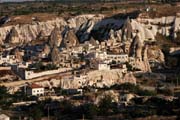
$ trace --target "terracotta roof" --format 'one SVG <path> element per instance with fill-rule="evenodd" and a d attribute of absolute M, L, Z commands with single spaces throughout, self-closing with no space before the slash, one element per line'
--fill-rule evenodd
<path fill-rule="evenodd" d="M 32 83 L 29 87 L 33 89 L 34 88 L 44 88 L 42 86 L 38 85 L 33 83 L 33 85 Z"/>

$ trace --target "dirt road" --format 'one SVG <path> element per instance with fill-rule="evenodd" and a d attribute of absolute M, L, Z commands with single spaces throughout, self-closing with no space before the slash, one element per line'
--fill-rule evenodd
<path fill-rule="evenodd" d="M 66 72 L 64 73 L 59 73 L 46 76 L 44 76 L 37 78 L 26 80 L 15 81 L 13 82 L 0 83 L 0 86 L 4 86 L 8 87 L 19 86 L 28 82 L 29 83 L 43 81 L 49 80 L 53 78 L 56 79 L 54 78 L 59 78 L 59 79 L 63 77 L 71 75 L 71 72 Z"/>

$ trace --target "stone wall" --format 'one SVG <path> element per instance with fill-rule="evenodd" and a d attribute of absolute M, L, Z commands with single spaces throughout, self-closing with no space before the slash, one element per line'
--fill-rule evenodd
<path fill-rule="evenodd" d="M 27 79 L 31 79 L 43 76 L 48 75 L 59 73 L 69 71 L 73 69 L 70 68 L 60 68 L 56 70 L 52 70 L 40 72 L 36 73 L 32 71 L 25 71 L 24 74 L 25 75 L 24 78 Z"/>
<path fill-rule="evenodd" d="M 31 79 L 43 76 L 48 75 L 59 73 L 69 71 L 73 69 L 71 68 L 60 68 L 56 70 L 50 70 L 46 71 L 38 72 L 37 73 L 33 71 L 29 71 L 25 69 L 27 68 L 18 67 L 18 65 L 12 65 L 11 68 L 12 71 L 23 79 Z"/>

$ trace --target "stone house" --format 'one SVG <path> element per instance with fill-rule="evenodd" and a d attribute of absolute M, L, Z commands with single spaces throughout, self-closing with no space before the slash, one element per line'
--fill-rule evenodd
<path fill-rule="evenodd" d="M 33 83 L 34 84 L 32 84 L 27 87 L 26 94 L 29 96 L 43 96 L 44 94 L 44 87 L 41 86 Z"/>
<path fill-rule="evenodd" d="M 129 59 L 128 54 L 107 54 L 107 52 L 97 52 L 95 56 L 95 57 L 99 59 L 108 61 L 109 62 L 115 61 L 119 63 L 124 63 L 129 61 Z"/>
<path fill-rule="evenodd" d="M 7 55 L 3 56 L 5 55 L 0 55 L 0 64 L 4 64 L 2 63 L 8 64 L 12 64 L 17 62 L 15 55 Z"/>
<path fill-rule="evenodd" d="M 109 65 L 105 63 L 99 63 L 98 66 L 98 70 L 110 70 L 110 65 Z"/>

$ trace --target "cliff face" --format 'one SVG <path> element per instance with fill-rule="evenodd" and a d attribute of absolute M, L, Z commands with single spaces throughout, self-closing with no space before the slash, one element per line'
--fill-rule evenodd
<path fill-rule="evenodd" d="M 0 42 L 1 44 L 8 43 L 28 43 L 29 41 L 36 40 L 41 33 L 41 37 L 45 37 L 50 36 L 55 27 L 58 28 L 62 28 L 58 30 L 56 30 L 59 35 L 58 31 L 63 32 L 63 28 L 67 30 L 72 30 L 72 28 L 74 32 L 77 36 L 79 41 L 83 42 L 90 39 L 92 37 L 93 37 L 97 40 L 107 40 L 111 37 L 114 36 L 115 38 L 119 36 L 123 39 L 121 40 L 126 40 L 130 39 L 136 35 L 136 31 L 138 30 L 141 38 L 141 40 L 146 41 L 155 40 L 156 33 L 158 32 L 162 34 L 167 36 L 170 35 L 176 38 L 177 34 L 180 30 L 180 17 L 174 16 L 166 17 L 151 19 L 144 19 L 140 18 L 134 19 L 128 19 L 126 20 L 124 19 L 106 18 L 102 15 L 82 15 L 67 19 L 69 20 L 65 20 L 62 18 L 57 18 L 53 20 L 44 22 L 34 22 L 30 24 L 18 25 L 2 27 L 0 29 Z M 116 33 L 113 35 L 109 32 L 112 30 Z M 70 28 L 68 29 L 65 28 Z"/>
<path fill-rule="evenodd" d="M 157 48 L 159 47 L 152 46 L 148 48 L 150 49 L 147 50 L 147 55 L 149 56 L 146 56 L 150 59 L 148 59 L 150 62 L 151 64 L 153 61 L 153 65 L 150 65 L 154 68 L 161 68 L 165 66 L 165 56 L 161 49 Z"/>
<path fill-rule="evenodd" d="M 74 31 L 72 30 L 68 30 L 65 34 L 64 36 L 63 43 L 65 46 L 66 47 L 68 48 L 71 47 L 77 46 L 79 43 L 79 41 Z"/>
<path fill-rule="evenodd" d="M 143 23 L 148 23 L 148 26 L 152 26 L 151 29 L 152 30 L 154 31 L 152 32 L 156 32 L 156 31 L 165 36 L 171 36 L 175 38 L 177 37 L 177 33 L 179 32 L 180 28 L 180 18 L 177 14 L 177 16 L 170 16 L 158 18 L 150 19 L 143 19 Z M 142 20 L 138 19 L 139 22 L 142 22 Z"/>
<path fill-rule="evenodd" d="M 176 16 L 172 16 L 159 18 L 149 19 L 140 18 L 134 19 L 119 19 L 111 17 L 105 19 L 104 15 L 78 15 L 80 16 L 73 17 L 65 21 L 63 18 L 57 18 L 53 20 L 44 22 L 34 22 L 30 24 L 16 25 L 12 26 L 0 27 L 0 45 L 7 44 L 15 44 L 22 45 L 30 42 L 31 41 L 35 41 L 40 38 L 47 37 L 49 38 L 48 46 L 50 46 L 50 50 L 55 52 L 61 47 L 73 47 L 79 44 L 92 39 L 100 41 L 108 41 L 109 46 L 115 46 L 117 43 L 124 47 L 125 49 L 120 48 L 119 52 L 123 51 L 131 55 L 136 58 L 136 63 L 140 65 L 140 69 L 141 68 L 146 71 L 150 71 L 149 70 L 148 60 L 155 58 L 156 61 L 163 62 L 164 60 L 163 54 L 160 49 L 157 51 L 149 50 L 145 50 L 146 42 L 151 42 L 156 41 L 155 37 L 157 33 L 164 35 L 168 35 L 172 36 L 176 39 L 177 34 L 180 30 L 180 17 Z M 159 55 L 161 56 L 159 58 L 155 57 Z M 147 56 L 147 58 L 143 58 L 142 56 Z"/>
<path fill-rule="evenodd" d="M 49 36 L 54 28 L 54 26 L 60 27 L 61 26 L 65 26 L 67 24 L 63 19 L 59 18 L 56 19 L 51 21 L 41 22 L 36 22 L 36 23 L 20 25 L 10 26 L 0 28 L 0 43 L 3 44 L 6 42 L 9 43 L 27 43 L 33 40 L 37 40 L 36 39 L 41 32 L 42 37 L 46 37 Z"/>
<path fill-rule="evenodd" d="M 55 26 L 55 27 L 52 31 L 49 37 L 49 41 L 48 42 L 51 48 L 55 47 L 59 47 L 61 45 L 63 37 L 62 39 L 62 33 L 64 29 L 62 28 L 60 29 Z"/>
<path fill-rule="evenodd" d="M 56 46 L 54 47 L 53 47 L 50 55 L 51 57 L 51 59 L 54 64 L 58 64 L 60 55 L 59 53 L 60 53 L 58 48 Z"/>

